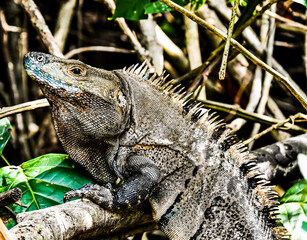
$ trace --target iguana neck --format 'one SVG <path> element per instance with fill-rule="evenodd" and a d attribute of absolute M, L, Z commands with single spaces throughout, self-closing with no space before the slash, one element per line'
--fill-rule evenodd
<path fill-rule="evenodd" d="M 170 97 L 166 96 L 157 89 L 156 89 L 144 80 L 138 80 L 136 75 L 132 76 L 119 70 L 113 72 L 121 79 L 129 84 L 131 103 L 131 118 L 129 127 L 131 127 L 130 131 L 126 131 L 121 135 L 121 144 L 134 144 L 150 146 L 162 146 L 170 148 L 177 151 L 186 156 L 197 165 L 200 158 L 203 158 L 202 153 L 206 148 L 210 132 L 203 129 L 182 114 L 182 108 L 176 105 Z"/>
<path fill-rule="evenodd" d="M 114 161 L 116 153 L 118 149 L 118 137 L 116 136 L 102 137 L 101 134 L 98 130 L 104 122 L 104 115 L 99 115 L 95 105 L 99 106 L 102 104 L 97 98 L 96 102 L 91 95 L 90 100 L 91 108 L 86 108 L 86 107 L 70 101 L 65 101 L 65 99 L 55 98 L 52 100 L 49 99 L 52 109 L 52 115 L 55 128 L 59 139 L 64 149 L 77 163 L 86 168 L 89 173 L 100 183 L 104 184 L 109 183 L 114 183 L 117 177 L 112 168 L 112 164 Z M 91 116 L 95 116 L 95 121 L 91 121 Z M 93 135 L 93 129 L 97 129 L 94 133 Z M 85 102 L 82 103 L 86 105 Z"/>

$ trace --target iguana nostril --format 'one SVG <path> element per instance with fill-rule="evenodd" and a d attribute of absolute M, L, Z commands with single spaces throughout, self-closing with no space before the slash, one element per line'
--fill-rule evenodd
<path fill-rule="evenodd" d="M 40 55 L 38 55 L 36 59 L 38 60 L 36 61 L 43 62 L 44 62 L 45 58 L 44 56 Z"/>

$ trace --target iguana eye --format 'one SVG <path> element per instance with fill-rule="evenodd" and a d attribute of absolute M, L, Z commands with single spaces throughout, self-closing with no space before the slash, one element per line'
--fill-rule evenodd
<path fill-rule="evenodd" d="M 38 63 L 39 62 L 43 62 L 45 59 L 45 57 L 41 55 L 38 55 L 37 58 Z"/>
<path fill-rule="evenodd" d="M 71 75 L 78 76 L 85 76 L 86 72 L 86 71 L 83 67 L 79 66 L 73 66 L 69 67 L 68 71 Z"/>

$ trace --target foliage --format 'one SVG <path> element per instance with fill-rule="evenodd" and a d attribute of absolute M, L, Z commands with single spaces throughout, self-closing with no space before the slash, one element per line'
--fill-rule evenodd
<path fill-rule="evenodd" d="M 282 205 L 279 205 L 279 216 L 282 222 L 287 229 L 287 230 L 291 232 L 293 239 L 298 239 L 300 240 L 307 239 L 307 182 L 305 173 L 307 172 L 307 167 L 306 163 L 307 159 L 307 155 L 299 154 L 298 158 L 299 162 L 305 162 L 305 165 L 300 164 L 300 168 L 305 178 L 291 187 L 283 196 L 280 201 Z"/>
<path fill-rule="evenodd" d="M 306 7 L 307 7 L 307 0 L 293 0 L 293 1 L 303 5 Z"/>
<path fill-rule="evenodd" d="M 239 4 L 242 6 L 245 6 L 243 7 L 247 6 L 247 4 L 246 0 L 240 0 Z M 227 2 L 234 2 L 237 0 L 230 0 Z"/>
<path fill-rule="evenodd" d="M 111 19 L 116 19 L 114 18 L 122 17 L 126 19 L 133 20 L 145 19 L 147 18 L 147 14 L 154 13 L 158 13 L 165 12 L 173 10 L 163 3 L 159 2 L 161 1 L 156 1 L 152 2 L 149 0 L 117 0 L 116 7 L 115 11 Z M 205 0 L 176 0 L 172 1 L 182 6 L 184 6 L 191 2 L 191 6 L 195 8 L 196 10 L 200 8 L 205 2 Z"/>
<path fill-rule="evenodd" d="M 10 132 L 12 128 L 12 127 L 8 119 L 6 118 L 2 118 L 4 119 L 0 119 L 0 157 L 5 161 L 8 166 L 9 164 L 8 162 L 3 155 L 3 150 L 11 135 Z"/>
<path fill-rule="evenodd" d="M 23 196 L 21 200 L 22 204 L 26 206 L 25 208 L 15 204 L 8 206 L 16 213 L 20 213 L 26 211 L 30 211 L 48 207 L 63 203 L 63 197 L 65 193 L 75 188 L 79 188 L 88 183 L 92 183 L 92 181 L 86 173 L 77 166 L 75 166 L 75 163 L 64 154 L 47 154 L 28 161 L 23 163 L 19 166 L 5 166 L 0 169 L 0 192 L 4 192 L 15 187 L 19 187 L 22 191 Z M 8 120 L 0 121 L 7 123 L 0 125 L 0 133 L 5 133 L 10 125 Z M 1 143 L 2 151 L 6 143 Z M 12 226 L 12 220 L 9 221 L 9 226 Z M 5 135 L 7 140 L 9 138 L 6 133 Z"/>

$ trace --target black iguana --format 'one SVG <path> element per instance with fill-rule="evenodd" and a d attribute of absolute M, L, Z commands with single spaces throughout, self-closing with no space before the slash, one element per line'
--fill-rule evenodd
<path fill-rule="evenodd" d="M 223 123 L 219 122 L 206 110 L 195 104 L 169 84 L 165 83 L 163 76 L 147 78 L 147 68 L 143 66 L 120 70 L 108 71 L 92 67 L 76 60 L 69 60 L 38 52 L 30 52 L 24 56 L 24 65 L 27 72 L 39 85 L 50 103 L 56 132 L 64 148 L 72 159 L 84 167 L 97 181 L 100 185 L 87 185 L 80 189 L 71 191 L 64 196 L 65 201 L 75 197 L 86 197 L 105 208 L 112 210 L 134 206 L 147 199 L 152 207 L 153 216 L 164 233 L 171 239 L 252 239 L 263 240 L 285 238 L 284 229 L 275 225 L 277 195 L 259 173 L 252 157 L 243 145 L 235 142 L 234 138 L 225 128 Z M 115 185 L 118 178 L 124 180 L 123 184 Z"/>

